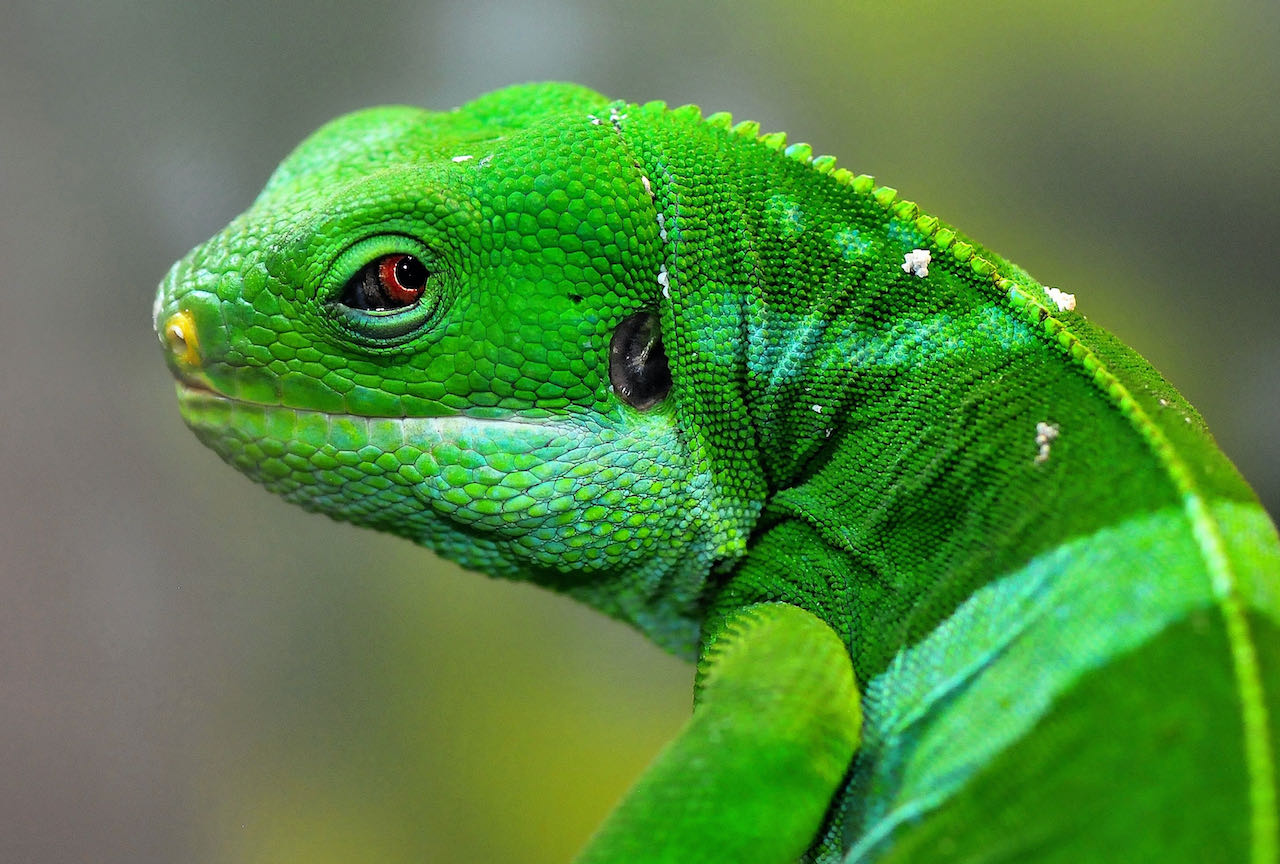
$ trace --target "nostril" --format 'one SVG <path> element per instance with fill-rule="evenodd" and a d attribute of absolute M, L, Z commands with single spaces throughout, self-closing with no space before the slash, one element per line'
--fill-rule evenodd
<path fill-rule="evenodd" d="M 183 328 L 177 324 L 170 324 L 167 334 L 171 347 L 176 353 L 184 353 L 187 349 L 187 343 Z"/>
<path fill-rule="evenodd" d="M 189 367 L 196 367 L 201 363 L 194 319 L 188 311 L 180 311 L 169 317 L 164 324 L 163 337 L 166 344 L 175 359 L 182 364 Z"/>

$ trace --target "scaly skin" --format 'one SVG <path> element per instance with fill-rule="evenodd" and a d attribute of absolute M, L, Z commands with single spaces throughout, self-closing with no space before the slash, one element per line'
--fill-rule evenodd
<path fill-rule="evenodd" d="M 1071 301 L 881 186 L 726 115 L 613 102 L 575 85 L 545 84 L 499 90 L 451 113 L 384 107 L 341 118 L 318 131 L 281 165 L 251 209 L 176 265 L 161 287 L 154 314 L 189 426 L 230 464 L 302 507 L 409 538 L 471 568 L 560 590 L 633 624 L 666 648 L 699 659 L 700 696 L 690 723 L 608 821 L 582 861 L 1276 861 L 1276 726 L 1280 711 L 1280 544 L 1269 520 L 1188 404 L 1135 354 L 1073 312 Z"/>

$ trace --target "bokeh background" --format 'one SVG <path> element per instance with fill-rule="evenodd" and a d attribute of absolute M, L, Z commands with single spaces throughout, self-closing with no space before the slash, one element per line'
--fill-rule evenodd
<path fill-rule="evenodd" d="M 614 96 L 732 110 L 872 174 L 1079 299 L 1081 309 L 1146 354 L 1205 414 L 1223 446 L 1275 512 L 1280 511 L 1280 309 L 1276 273 L 1280 263 L 1280 5 L 1272 0 L 1049 2 L 599 2 L 551 1 L 194 3 L 184 0 L 8 0 L 0 29 L 0 820 L 0 862 L 564 862 L 689 710 L 691 670 L 622 627 L 545 593 L 460 572 L 412 546 L 292 510 L 225 467 L 182 428 L 149 319 L 154 286 L 172 260 L 222 226 L 252 199 L 274 165 L 304 134 L 339 112 L 386 101 L 446 108 L 508 82 L 550 78 L 579 80 Z"/>

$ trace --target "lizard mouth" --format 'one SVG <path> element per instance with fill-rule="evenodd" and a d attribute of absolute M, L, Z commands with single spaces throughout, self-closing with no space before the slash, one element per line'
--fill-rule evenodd
<path fill-rule="evenodd" d="M 188 379 L 181 379 L 176 382 L 176 386 L 180 399 L 197 398 L 214 398 L 235 401 L 230 397 L 218 392 L 206 383 Z"/>
<path fill-rule="evenodd" d="M 215 389 L 205 382 L 183 377 L 175 381 L 180 410 L 188 425 L 217 427 L 226 424 L 225 412 L 238 409 L 268 414 L 283 412 L 296 416 L 317 415 L 333 419 L 340 418 L 357 421 L 389 421 L 442 432 L 453 430 L 459 432 L 463 430 L 537 429 L 575 439 L 587 434 L 587 429 L 567 418 L 528 417 L 514 414 L 497 417 L 479 417 L 463 412 L 435 415 L 389 415 L 358 414 L 347 411 L 332 411 L 294 406 L 283 402 L 268 402 L 232 396 Z"/>

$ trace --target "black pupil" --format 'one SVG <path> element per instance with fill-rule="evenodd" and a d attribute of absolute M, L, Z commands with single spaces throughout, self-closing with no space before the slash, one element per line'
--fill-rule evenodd
<path fill-rule="evenodd" d="M 395 274 L 396 280 L 403 289 L 413 292 L 420 292 L 424 286 L 427 278 L 427 269 L 416 257 L 405 255 L 400 258 L 395 267 Z"/>
<path fill-rule="evenodd" d="M 390 311 L 407 308 L 416 304 L 421 296 L 429 275 L 426 267 L 419 259 L 410 255 L 382 256 L 366 264 L 344 287 L 339 300 L 341 304 L 353 309 L 372 311 Z"/>

